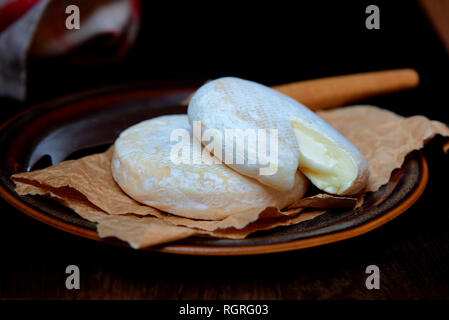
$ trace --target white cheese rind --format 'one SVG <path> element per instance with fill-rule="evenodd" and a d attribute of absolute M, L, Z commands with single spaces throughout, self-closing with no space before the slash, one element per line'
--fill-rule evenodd
<path fill-rule="evenodd" d="M 333 194 L 344 195 L 355 194 L 361 191 L 366 183 L 369 175 L 369 167 L 364 157 L 349 141 L 313 112 L 295 100 L 277 91 L 257 83 L 233 77 L 225 77 L 207 83 L 197 90 L 190 100 L 188 110 L 189 122 L 200 121 L 204 130 L 211 129 L 217 129 L 224 134 L 225 129 L 278 129 L 279 134 L 278 155 L 278 171 L 272 175 L 260 175 L 260 165 L 248 165 L 228 164 L 233 169 L 247 176 L 254 178 L 263 183 L 279 190 L 290 190 L 293 186 L 293 177 L 299 166 L 301 170 L 301 154 L 313 154 L 313 150 L 307 150 L 307 143 L 302 143 L 298 140 L 300 136 L 294 126 L 296 122 L 312 130 L 341 151 L 336 153 L 347 155 L 343 161 L 349 160 L 354 166 L 341 164 L 337 165 L 337 173 L 341 175 L 339 181 L 320 181 L 316 176 L 323 177 L 322 173 L 304 172 L 318 188 Z M 315 161 L 318 166 L 321 159 L 316 158 L 308 160 Z M 254 152 L 254 150 L 245 150 L 245 152 Z M 225 152 L 224 144 L 221 152 Z M 342 171 L 354 170 L 350 173 Z"/>
<path fill-rule="evenodd" d="M 240 174 L 221 163 L 175 164 L 170 159 L 171 148 L 175 143 L 170 143 L 170 136 L 174 129 L 185 129 L 192 132 L 186 115 L 170 115 L 144 121 L 125 130 L 116 141 L 111 166 L 113 177 L 124 192 L 137 201 L 173 214 L 195 219 L 220 220 L 237 213 L 247 211 L 262 210 L 269 206 L 276 207 L 280 209 L 300 198 L 305 194 L 308 184 L 307 179 L 299 172 L 294 175 L 294 188 L 288 192 L 281 192 L 262 184 L 255 180 Z"/>

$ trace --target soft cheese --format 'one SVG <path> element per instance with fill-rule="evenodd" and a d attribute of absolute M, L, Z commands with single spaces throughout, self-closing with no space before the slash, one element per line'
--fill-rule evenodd
<path fill-rule="evenodd" d="M 294 184 L 294 175 L 298 168 L 320 189 L 333 194 L 342 195 L 355 194 L 361 191 L 366 184 L 369 174 L 368 164 L 362 154 L 345 138 L 313 112 L 295 100 L 270 88 L 254 82 L 232 77 L 226 77 L 209 82 L 198 89 L 191 99 L 188 109 L 189 122 L 200 121 L 202 128 L 219 130 L 224 134 L 225 129 L 233 128 L 248 129 L 277 129 L 279 133 L 278 158 L 278 169 L 276 173 L 271 175 L 261 175 L 259 170 L 262 165 L 236 164 L 228 164 L 233 169 L 245 175 L 256 179 L 265 184 L 282 191 L 290 190 Z M 239 148 L 250 154 L 256 150 L 249 150 L 247 145 L 243 145 Z M 223 153 L 226 147 L 223 143 Z"/>
<path fill-rule="evenodd" d="M 175 129 L 184 129 L 191 135 L 191 129 L 186 115 L 170 115 L 144 121 L 125 130 L 115 142 L 111 166 L 113 177 L 124 192 L 137 201 L 170 213 L 194 219 L 219 220 L 240 212 L 252 210 L 260 211 L 269 206 L 276 207 L 280 209 L 300 198 L 305 194 L 309 181 L 299 172 L 295 172 L 293 188 L 288 192 L 281 192 L 240 174 L 218 161 L 210 163 L 174 163 L 170 156 L 175 143 L 170 141 L 170 137 Z M 186 147 L 192 148 L 190 140 Z"/>
<path fill-rule="evenodd" d="M 344 142 L 337 136 L 329 131 L 327 136 L 320 125 L 320 131 L 313 129 L 314 126 L 297 117 L 291 116 L 290 121 L 296 135 L 300 152 L 299 153 L 299 168 L 311 181 L 316 186 L 320 189 L 329 193 L 341 195 L 352 194 L 359 192 L 365 185 L 367 181 L 369 171 L 366 161 L 356 149 L 350 144 Z M 334 140 L 328 137 L 334 135 Z"/>

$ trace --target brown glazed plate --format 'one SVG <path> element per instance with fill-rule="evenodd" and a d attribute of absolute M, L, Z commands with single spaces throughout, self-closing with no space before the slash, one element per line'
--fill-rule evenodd
<path fill-rule="evenodd" d="M 113 142 L 122 130 L 143 120 L 167 114 L 186 113 L 186 107 L 180 104 L 195 88 L 171 84 L 162 86 L 145 84 L 135 84 L 123 86 L 94 90 L 58 99 L 32 107 L 16 115 L 0 127 L 0 193 L 3 198 L 24 213 L 44 223 L 76 235 L 99 241 L 118 245 L 127 246 L 124 242 L 113 239 L 100 239 L 97 234 L 95 224 L 85 220 L 69 209 L 49 199 L 36 196 L 18 196 L 14 191 L 14 184 L 9 177 L 14 173 L 38 169 L 70 159 L 76 159 L 89 154 L 105 151 Z M 401 168 L 394 171 L 389 182 L 376 192 L 367 194 L 363 206 L 355 210 L 343 209 L 333 209 L 314 219 L 291 226 L 281 227 L 255 233 L 241 240 L 216 239 L 195 237 L 151 248 L 147 250 L 171 253 L 199 255 L 237 255 L 269 253 L 293 250 L 321 245 L 357 236 L 380 226 L 404 212 L 420 197 L 427 183 L 428 173 L 426 161 L 420 152 L 414 152 L 409 155 Z"/>

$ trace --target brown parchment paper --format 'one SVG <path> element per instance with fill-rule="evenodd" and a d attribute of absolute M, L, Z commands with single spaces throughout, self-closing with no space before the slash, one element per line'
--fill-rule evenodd
<path fill-rule="evenodd" d="M 323 111 L 316 113 L 354 144 L 361 152 L 367 160 L 371 171 L 368 183 L 365 189 L 367 191 L 376 191 L 383 185 L 389 181 L 392 171 L 397 168 L 400 168 L 407 154 L 414 150 L 422 149 L 424 143 L 438 134 L 445 136 L 449 136 L 449 130 L 446 125 L 438 121 L 433 121 L 423 116 L 419 115 L 406 118 L 398 115 L 390 111 L 373 106 L 352 106 L 328 111 Z"/>
<path fill-rule="evenodd" d="M 76 190 L 69 187 L 62 187 L 58 188 L 44 187 L 34 182 L 27 183 L 23 182 L 17 182 L 17 189 L 21 194 L 40 195 L 51 197 L 73 210 L 86 220 L 97 223 L 97 231 L 100 237 L 115 237 L 127 242 L 134 248 L 140 248 L 151 246 L 182 239 L 192 236 L 208 236 L 233 239 L 241 239 L 254 232 L 269 229 L 280 226 L 285 226 L 312 219 L 319 215 L 323 214 L 326 210 L 310 210 L 303 213 L 299 214 L 302 210 L 291 210 L 281 217 L 274 215 L 277 209 L 273 208 L 268 208 L 261 213 L 258 220 L 241 229 L 237 229 L 233 227 L 223 229 L 205 230 L 174 225 L 167 220 L 148 215 L 146 216 L 139 216 L 132 214 L 115 215 L 106 213 L 88 201 L 86 197 Z"/>
<path fill-rule="evenodd" d="M 138 203 L 123 192 L 113 179 L 110 167 L 112 147 L 107 152 L 88 156 L 78 160 L 67 161 L 51 167 L 41 170 L 13 175 L 13 179 L 16 183 L 16 192 L 21 195 L 28 194 L 41 194 L 49 192 L 56 195 L 58 190 L 65 189 L 65 198 L 71 192 L 79 192 L 90 202 L 101 210 L 112 215 L 120 215 L 131 214 L 144 216 L 152 215 L 172 224 L 182 226 L 210 231 L 229 228 L 242 229 L 252 222 L 256 221 L 260 216 L 264 218 L 273 218 L 294 215 L 303 209 L 298 206 L 292 210 L 282 211 L 275 208 L 267 208 L 261 212 L 250 211 L 239 213 L 221 220 L 195 220 L 174 215 L 160 211 L 152 207 Z M 39 187 L 31 190 L 30 185 Z"/>
<path fill-rule="evenodd" d="M 101 238 L 112 236 L 128 242 L 135 249 L 185 238 L 194 235 L 199 235 L 237 239 L 242 238 L 253 232 L 292 224 L 311 219 L 325 212 L 327 208 L 353 206 L 361 203 L 362 197 L 338 197 L 325 194 L 319 194 L 296 201 L 283 211 L 270 207 L 260 212 L 245 212 L 217 221 L 195 220 L 173 215 L 139 203 L 127 196 L 113 180 L 110 168 L 112 149 L 107 152 L 88 156 L 78 160 L 67 161 L 45 169 L 12 175 L 17 193 L 21 195 L 30 194 L 45 195 L 53 197 L 86 219 L 97 223 L 97 230 Z M 408 153 L 422 147 L 425 142 L 437 134 L 449 137 L 449 129 L 443 124 L 437 121 L 432 121 L 422 116 L 404 118 L 386 110 L 370 106 L 355 106 L 317 113 L 359 148 L 367 159 L 372 173 L 365 191 L 375 191 L 388 181 L 393 170 L 400 167 Z M 323 209 L 319 210 L 303 209 L 306 207 Z"/>

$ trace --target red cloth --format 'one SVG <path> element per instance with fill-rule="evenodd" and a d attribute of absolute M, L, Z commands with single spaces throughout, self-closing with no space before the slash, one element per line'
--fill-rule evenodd
<path fill-rule="evenodd" d="M 69 1 L 59 0 L 0 0 L 0 94 L 22 100 L 26 98 L 27 61 L 61 55 L 70 54 L 72 63 L 91 63 L 95 64 L 114 61 L 121 58 L 128 52 L 135 40 L 140 23 L 140 5 L 139 0 L 104 0 L 100 1 L 74 0 Z M 70 16 L 65 12 L 68 5 L 77 5 L 80 12 L 80 28 L 71 30 L 66 27 L 66 19 Z"/>
<path fill-rule="evenodd" d="M 0 4 L 0 33 L 5 29 L 11 24 L 18 19 L 40 0 L 14 0 L 10 1 L 6 1 L 2 4 Z"/>

